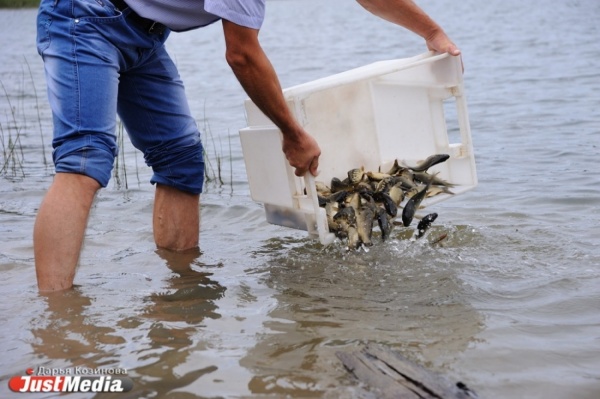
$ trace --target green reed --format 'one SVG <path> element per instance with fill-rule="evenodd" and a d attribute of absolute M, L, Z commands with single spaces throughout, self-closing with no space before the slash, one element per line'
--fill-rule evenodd
<path fill-rule="evenodd" d="M 203 128 L 204 138 L 203 142 L 204 150 L 203 154 L 205 166 L 205 183 L 209 183 L 209 186 L 221 187 L 225 186 L 223 166 L 223 143 L 220 136 L 217 143 L 211 129 L 210 124 L 207 118 L 204 118 Z M 232 191 L 233 189 L 233 168 L 231 142 L 230 136 L 228 134 L 229 167 L 229 185 Z"/>
<path fill-rule="evenodd" d="M 8 109 L 2 121 L 0 121 L 0 145 L 2 148 L 2 157 L 0 169 L 0 175 L 6 176 L 11 175 L 12 177 L 25 176 L 25 168 L 24 170 L 25 158 L 21 138 L 30 131 L 27 123 L 31 121 L 26 117 L 24 101 L 28 92 L 32 93 L 35 103 L 35 107 L 37 114 L 36 122 L 40 137 L 42 161 L 44 166 L 48 167 L 42 121 L 40 110 L 39 98 L 31 68 L 26 58 L 23 59 L 28 71 L 22 70 L 21 82 L 21 86 L 17 93 L 10 93 L 4 84 L 0 79 L 0 84 L 4 94 L 4 98 Z M 17 103 L 17 105 L 13 104 L 13 98 L 20 99 Z"/>
<path fill-rule="evenodd" d="M 37 115 L 37 119 L 40 136 L 42 152 L 42 156 L 44 165 L 46 168 L 48 165 L 46 154 L 46 150 L 43 131 L 41 120 L 39 100 L 32 73 L 31 68 L 26 58 L 24 58 L 28 71 L 34 95 Z"/>
<path fill-rule="evenodd" d="M 205 165 L 205 188 L 208 189 L 215 187 L 219 188 L 226 185 L 224 177 L 223 145 L 221 139 L 216 140 L 211 130 L 210 125 L 206 119 L 204 123 L 203 157 Z M 129 140 L 126 140 L 126 131 L 121 121 L 118 121 L 116 135 L 119 152 L 114 162 L 113 173 L 113 179 L 116 189 L 123 189 L 127 190 L 129 187 L 127 163 L 125 162 L 127 149 Z M 229 185 L 233 190 L 233 170 L 231 141 L 228 137 L 229 163 Z M 138 161 L 138 151 L 134 150 L 135 162 L 135 171 L 138 187 L 140 186 L 140 181 Z"/>
<path fill-rule="evenodd" d="M 9 95 L 3 82 L 0 80 L 1 85 L 10 111 L 10 115 L 6 115 L 6 122 L 0 122 L 0 142 L 2 149 L 3 160 L 0 169 L 0 175 L 11 175 L 16 178 L 18 175 L 25 176 L 23 165 L 24 159 L 24 155 L 21 140 L 21 127 L 17 120 L 17 108 L 13 106 Z"/>

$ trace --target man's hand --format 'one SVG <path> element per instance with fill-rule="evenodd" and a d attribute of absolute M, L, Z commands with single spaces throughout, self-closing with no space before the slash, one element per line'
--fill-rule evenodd
<path fill-rule="evenodd" d="M 460 50 L 449 38 L 441 29 L 429 37 L 426 38 L 426 44 L 428 49 L 440 53 L 449 53 L 450 55 L 457 56 L 461 54 Z"/>
<path fill-rule="evenodd" d="M 295 168 L 295 176 L 304 176 L 308 172 L 315 176 L 317 175 L 318 165 L 318 161 L 321 151 L 315 139 L 307 133 L 303 131 L 300 135 L 284 135 L 282 149 L 290 165 Z"/>
<path fill-rule="evenodd" d="M 432 19 L 412 0 L 356 0 L 367 10 L 381 18 L 401 26 L 417 34 L 425 39 L 428 49 L 442 53 L 448 53 L 454 56 L 460 55 L 460 51 L 456 45 L 451 41 L 441 27 Z"/>

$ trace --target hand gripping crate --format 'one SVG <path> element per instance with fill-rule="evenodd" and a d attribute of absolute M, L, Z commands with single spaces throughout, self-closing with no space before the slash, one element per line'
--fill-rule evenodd
<path fill-rule="evenodd" d="M 316 179 L 328 184 L 333 177 L 345 178 L 349 169 L 364 166 L 365 170 L 386 171 L 396 159 L 408 165 L 413 165 L 433 154 L 450 154 L 448 161 L 431 167 L 430 172 L 439 172 L 439 177 L 457 185 L 452 190 L 455 194 L 440 194 L 422 201 L 425 207 L 471 190 L 478 184 L 464 89 L 461 58 L 429 52 L 411 58 L 382 61 L 286 89 L 284 95 L 289 107 L 299 122 L 318 142 L 322 152 L 319 162 L 319 174 Z M 295 176 L 282 151 L 282 133 L 249 99 L 245 103 L 248 126 L 239 131 L 252 200 L 264 204 L 268 223 L 305 230 L 325 246 L 334 240 L 334 235 L 329 232 L 324 209 L 318 206 L 314 176 L 308 175 L 302 178 Z M 447 123 L 449 115 L 454 117 L 455 134 L 450 136 Z M 456 109 L 448 107 L 454 101 Z"/>

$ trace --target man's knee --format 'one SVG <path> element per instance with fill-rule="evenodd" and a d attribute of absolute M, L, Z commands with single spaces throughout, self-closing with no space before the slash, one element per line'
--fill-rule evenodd
<path fill-rule="evenodd" d="M 205 165 L 204 166 L 203 147 L 199 138 L 192 143 L 182 147 L 170 149 L 158 154 L 154 154 L 150 156 L 146 156 L 146 161 L 153 169 L 154 173 L 151 179 L 151 183 L 159 185 L 163 185 L 176 188 L 181 191 L 193 194 L 200 194 L 203 188 Z"/>
<path fill-rule="evenodd" d="M 85 175 L 95 180 L 102 187 L 106 187 L 110 179 L 115 157 L 117 154 L 117 148 L 115 142 L 100 139 L 91 135 L 87 135 L 77 139 L 66 141 L 56 148 L 53 154 L 56 173 L 69 173 Z"/>

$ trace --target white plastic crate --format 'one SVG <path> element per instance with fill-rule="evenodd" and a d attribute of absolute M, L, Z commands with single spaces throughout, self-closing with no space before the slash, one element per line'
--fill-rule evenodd
<path fill-rule="evenodd" d="M 319 175 L 315 178 L 328 184 L 333 177 L 344 178 L 350 169 L 364 166 L 366 170 L 386 170 L 396 159 L 409 165 L 413 165 L 433 154 L 445 153 L 451 155 L 448 160 L 429 169 L 439 172 L 439 177 L 457 185 L 452 190 L 456 196 L 476 187 L 477 179 L 463 81 L 461 58 L 429 52 L 411 58 L 383 61 L 289 88 L 284 90 L 284 95 L 292 112 L 300 123 L 318 142 L 322 152 L 319 162 Z M 329 232 L 324 208 L 319 208 L 313 176 L 308 175 L 303 178 L 296 177 L 282 151 L 282 136 L 280 131 L 249 99 L 245 103 L 248 126 L 239 131 L 252 199 L 264 204 L 268 223 L 305 230 L 325 245 L 334 241 L 334 235 Z M 448 194 L 441 194 L 423 201 L 422 207 L 454 197 Z M 451 125 L 455 127 L 456 138 L 448 135 L 447 118 L 451 114 L 455 119 Z M 447 105 L 454 102 L 457 110 L 448 113 Z"/>

